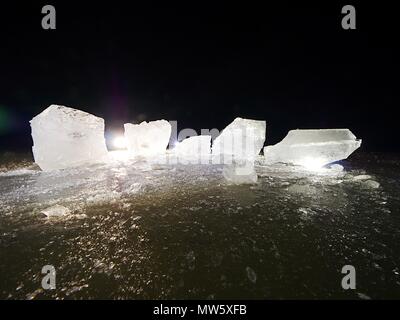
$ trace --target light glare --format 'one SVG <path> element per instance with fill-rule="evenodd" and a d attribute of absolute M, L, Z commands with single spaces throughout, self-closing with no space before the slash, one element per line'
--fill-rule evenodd
<path fill-rule="evenodd" d="M 306 158 L 302 160 L 301 165 L 305 167 L 307 169 L 313 171 L 320 171 L 326 163 L 324 160 L 325 159 L 317 158 Z"/>
<path fill-rule="evenodd" d="M 113 146 L 118 149 L 125 149 L 127 147 L 127 143 L 125 137 L 121 136 L 117 137 L 113 140 Z"/>

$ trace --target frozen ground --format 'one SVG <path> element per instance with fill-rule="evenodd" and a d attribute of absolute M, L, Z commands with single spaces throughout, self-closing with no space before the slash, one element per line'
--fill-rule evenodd
<path fill-rule="evenodd" d="M 280 165 L 255 167 L 259 177 L 256 185 L 229 185 L 222 176 L 222 167 L 217 165 L 153 165 L 144 161 L 118 162 L 81 169 L 71 169 L 55 172 L 41 172 L 29 159 L 12 154 L 2 155 L 0 167 L 0 299 L 57 298 L 61 299 L 100 298 L 166 299 L 171 298 L 269 298 L 400 298 L 400 157 L 393 154 L 353 154 L 350 160 L 341 162 L 345 168 L 343 172 L 324 172 L 296 171 L 293 167 Z M 341 287 L 341 269 L 347 263 L 355 266 L 357 273 L 357 290 L 344 291 Z M 41 270 L 44 265 L 54 265 L 57 274 L 55 291 L 45 291 L 41 287 Z M 48 217 L 41 211 L 64 214 L 60 217 Z"/>

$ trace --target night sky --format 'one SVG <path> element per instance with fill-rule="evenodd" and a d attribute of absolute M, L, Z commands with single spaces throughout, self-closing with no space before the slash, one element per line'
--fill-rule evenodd
<path fill-rule="evenodd" d="M 158 3 L 127 1 L 114 1 L 103 3 L 91 1 L 19 1 L 0 5 L 0 145 L 1 151 L 30 151 L 31 141 L 29 120 L 52 103 L 75 107 L 102 117 L 106 120 L 106 130 L 123 130 L 123 123 L 158 119 L 177 120 L 179 129 L 223 128 L 237 116 L 267 120 L 267 145 L 279 142 L 291 128 L 350 128 L 358 138 L 363 138 L 362 151 L 400 151 L 397 110 L 400 106 L 399 27 L 398 11 L 388 2 L 359 3 L 339 1 L 316 5 L 306 1 L 278 4 L 242 2 L 226 2 L 220 4 L 188 1 L 180 3 L 165 1 Z M 53 4 L 57 11 L 57 30 L 43 30 L 41 26 L 41 7 L 46 4 Z M 346 4 L 353 4 L 357 11 L 357 30 L 343 30 L 341 26 L 341 8 Z"/>

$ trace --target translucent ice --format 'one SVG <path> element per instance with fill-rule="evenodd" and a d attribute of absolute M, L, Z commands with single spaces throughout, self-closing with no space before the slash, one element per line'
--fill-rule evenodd
<path fill-rule="evenodd" d="M 358 181 L 367 180 L 373 178 L 369 175 L 358 175 L 354 177 L 353 180 Z"/>
<path fill-rule="evenodd" d="M 145 121 L 139 124 L 132 124 L 128 123 L 124 124 L 125 132 L 125 137 L 127 144 L 128 151 L 134 156 L 138 155 L 149 156 L 161 154 L 165 153 L 166 149 L 168 145 L 171 133 L 171 126 L 169 122 L 165 120 L 158 120 L 147 122 Z"/>
<path fill-rule="evenodd" d="M 195 136 L 187 138 L 177 144 L 175 148 L 175 152 L 179 155 L 192 156 L 205 155 L 209 155 L 211 152 L 211 135 L 201 135 L 199 136 Z"/>
<path fill-rule="evenodd" d="M 358 175 L 353 177 L 352 180 L 353 181 L 365 187 L 371 188 L 374 189 L 379 188 L 380 186 L 379 182 L 373 180 L 373 177 L 369 175 L 365 175 L 365 174 L 363 175 Z"/>
<path fill-rule="evenodd" d="M 234 160 L 232 164 L 225 165 L 223 169 L 223 175 L 226 180 L 230 183 L 237 184 L 252 184 L 256 183 L 258 178 L 255 169 L 253 161 L 243 160 Z"/>
<path fill-rule="evenodd" d="M 368 180 L 365 182 L 365 186 L 366 186 L 373 189 L 379 188 L 380 186 L 379 182 L 373 181 L 375 180 Z"/>
<path fill-rule="evenodd" d="M 61 217 L 70 214 L 70 210 L 67 208 L 63 206 L 59 205 L 55 205 L 53 206 L 40 211 L 48 217 L 50 218 L 53 217 Z"/>
<path fill-rule="evenodd" d="M 266 125 L 265 121 L 246 119 L 240 118 L 236 118 L 232 123 L 228 125 L 214 141 L 212 148 L 213 155 L 231 155 L 236 158 L 249 159 L 253 159 L 258 155 L 264 144 L 266 131 Z"/>
<path fill-rule="evenodd" d="M 33 144 L 32 148 L 35 162 L 45 171 L 78 166 L 83 164 L 105 160 L 107 156 L 107 150 L 104 137 L 104 120 L 91 114 L 75 109 L 63 106 L 52 105 L 33 118 L 30 122 L 32 131 Z"/>
<path fill-rule="evenodd" d="M 361 145 L 361 140 L 356 138 L 350 130 L 346 129 L 318 129 L 314 130 L 291 130 L 281 142 L 275 145 L 265 147 L 264 152 L 265 160 L 268 164 L 280 162 L 304 166 L 313 169 L 320 168 L 325 165 L 340 160 L 345 159 Z"/>

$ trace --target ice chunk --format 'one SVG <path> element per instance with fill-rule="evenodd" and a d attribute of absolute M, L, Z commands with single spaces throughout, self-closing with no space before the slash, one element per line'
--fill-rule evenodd
<path fill-rule="evenodd" d="M 91 114 L 75 109 L 63 106 L 56 105 L 52 105 L 33 118 L 30 122 L 32 131 L 33 145 L 32 149 L 35 161 L 41 169 L 45 171 L 77 166 L 88 163 L 102 161 L 107 158 L 107 150 L 104 135 L 104 120 Z"/>
<path fill-rule="evenodd" d="M 300 165 L 313 169 L 317 169 L 327 164 L 340 160 L 345 159 L 361 145 L 361 139 L 357 139 L 349 129 L 318 129 L 314 130 L 291 130 L 281 142 L 272 146 L 266 146 L 264 149 L 265 162 L 269 164 L 278 162 L 289 163 Z"/>
<path fill-rule="evenodd" d="M 209 155 L 211 152 L 211 135 L 201 135 L 199 136 L 195 136 L 187 138 L 177 144 L 174 150 L 179 155 L 192 156 L 205 155 Z"/>
<path fill-rule="evenodd" d="M 125 136 L 129 153 L 135 156 L 138 155 L 149 156 L 161 154 L 165 153 L 166 149 L 168 145 L 171 133 L 171 126 L 169 122 L 165 120 L 159 120 L 147 122 L 145 121 L 139 124 L 132 124 L 128 123 L 124 124 L 125 132 Z"/>
<path fill-rule="evenodd" d="M 246 119 L 240 118 L 236 118 L 232 123 L 227 126 L 217 138 L 213 141 L 212 151 L 213 155 L 230 155 L 235 158 L 250 159 L 254 159 L 260 152 L 264 144 L 266 132 L 266 125 L 265 121 Z"/>
<path fill-rule="evenodd" d="M 371 179 L 372 177 L 369 175 L 358 175 L 354 177 L 353 180 L 358 181 Z"/>
<path fill-rule="evenodd" d="M 319 189 L 316 188 L 316 187 L 309 184 L 296 183 L 296 184 L 291 185 L 286 189 L 291 193 L 297 194 L 312 195 L 317 194 Z"/>
<path fill-rule="evenodd" d="M 232 164 L 225 165 L 223 169 L 223 175 L 226 180 L 231 183 L 236 184 L 253 184 L 257 182 L 257 174 L 256 174 L 253 161 L 243 160 L 234 160 Z"/>
<path fill-rule="evenodd" d="M 247 278 L 253 283 L 256 283 L 257 279 L 257 275 L 254 270 L 250 267 L 246 267 Z"/>
<path fill-rule="evenodd" d="M 374 189 L 379 188 L 380 186 L 379 182 L 372 180 L 368 180 L 366 181 L 365 181 L 364 185 L 367 187 Z"/>
<path fill-rule="evenodd" d="M 48 217 L 50 218 L 53 217 L 61 217 L 69 214 L 70 212 L 71 211 L 67 208 L 63 206 L 59 205 L 55 205 L 53 206 L 40 211 Z"/>

